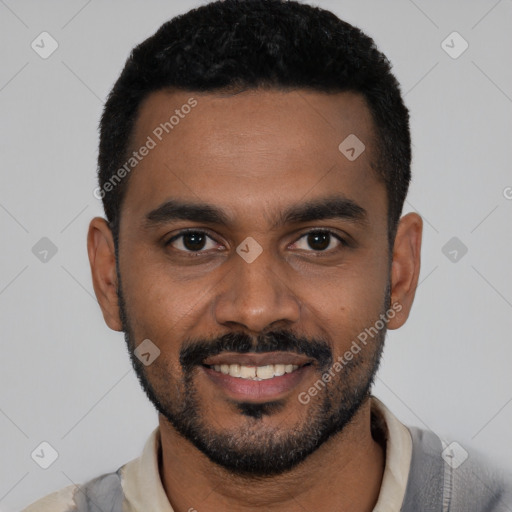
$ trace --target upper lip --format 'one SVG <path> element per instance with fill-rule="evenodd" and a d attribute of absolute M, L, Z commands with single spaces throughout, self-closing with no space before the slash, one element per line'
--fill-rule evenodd
<path fill-rule="evenodd" d="M 294 365 L 301 366 L 313 362 L 313 358 L 291 352 L 278 352 L 254 353 L 223 352 L 217 355 L 206 358 L 202 363 L 209 366 L 227 364 L 237 364 L 247 366 L 262 366 L 275 364 Z"/>

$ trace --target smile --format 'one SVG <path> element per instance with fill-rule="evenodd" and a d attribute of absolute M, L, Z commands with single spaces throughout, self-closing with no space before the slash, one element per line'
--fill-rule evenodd
<path fill-rule="evenodd" d="M 269 364 L 261 366 L 250 366 L 238 364 L 216 364 L 218 365 L 208 366 L 210 368 L 225 375 L 238 378 L 258 381 L 270 379 L 294 372 L 300 367 L 299 365 L 289 364 Z"/>
<path fill-rule="evenodd" d="M 302 354 L 288 352 L 275 351 L 263 353 L 246 353 L 226 352 L 208 357 L 201 364 L 204 374 L 219 391 L 233 400 L 244 401 L 257 401 L 278 400 L 305 386 L 304 382 L 310 378 L 315 366 L 315 360 Z"/>

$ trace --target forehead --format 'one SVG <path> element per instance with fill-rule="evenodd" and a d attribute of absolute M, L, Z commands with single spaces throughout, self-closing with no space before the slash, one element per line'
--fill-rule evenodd
<path fill-rule="evenodd" d="M 243 206 L 259 211 L 278 207 L 336 192 L 346 196 L 371 198 L 372 194 L 386 194 L 372 167 L 374 142 L 373 122 L 365 101 L 360 95 L 349 92 L 330 94 L 300 90 L 285 92 L 274 90 L 250 90 L 238 94 L 200 93 L 181 91 L 162 91 L 151 94 L 141 105 L 132 140 L 132 150 L 136 151 L 145 146 L 152 146 L 140 160 L 131 175 L 124 203 L 131 213 L 141 214 L 167 200 L 176 198 L 222 205 L 228 210 Z M 346 156 L 353 156 L 352 147 L 360 154 L 355 160 Z"/>

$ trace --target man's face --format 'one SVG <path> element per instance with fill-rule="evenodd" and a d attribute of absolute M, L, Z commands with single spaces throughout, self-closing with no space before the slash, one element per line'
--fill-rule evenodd
<path fill-rule="evenodd" d="M 161 354 L 147 367 L 131 354 L 137 373 L 149 397 L 171 425 L 214 461 L 238 473 L 277 474 L 296 465 L 348 422 L 366 398 L 379 360 L 386 328 L 380 329 L 350 361 L 343 359 L 342 370 L 332 371 L 333 363 L 340 360 L 364 330 L 375 325 L 390 304 L 386 189 L 370 166 L 375 162 L 373 124 L 362 97 L 349 93 L 331 95 L 308 92 L 247 91 L 234 96 L 161 92 L 150 95 L 140 109 L 132 149 L 139 149 L 151 137 L 157 143 L 133 170 L 122 206 L 119 239 L 119 271 L 123 322 L 131 352 L 146 338 L 159 348 Z M 193 96 L 197 103 L 159 142 L 154 131 Z M 353 161 L 337 147 L 353 133 L 367 148 Z M 331 378 L 318 383 L 331 368 Z M 317 383 L 317 393 L 307 393 Z"/>

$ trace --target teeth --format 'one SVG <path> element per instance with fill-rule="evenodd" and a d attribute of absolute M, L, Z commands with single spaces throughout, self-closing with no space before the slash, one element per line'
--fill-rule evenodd
<path fill-rule="evenodd" d="M 268 379 L 273 377 L 274 375 L 274 365 L 265 365 L 267 366 L 263 366 L 257 367 L 256 374 L 257 377 L 261 379 Z"/>
<path fill-rule="evenodd" d="M 265 380 L 270 379 L 276 376 L 281 376 L 287 373 L 291 373 L 299 368 L 299 366 L 289 364 L 287 365 L 281 364 L 258 366 L 258 367 L 235 364 L 223 364 L 221 365 L 215 365 L 212 367 L 214 370 L 230 376 L 235 377 L 253 380 Z"/>
<path fill-rule="evenodd" d="M 285 371 L 285 367 L 286 368 L 284 364 L 277 364 L 275 365 L 274 366 L 274 376 L 279 376 L 284 375 Z M 293 365 L 289 365 L 292 366 L 292 370 L 288 372 L 288 373 L 292 373 L 290 372 L 293 371 Z"/>
<path fill-rule="evenodd" d="M 241 365 L 240 376 L 242 378 L 252 378 L 256 377 L 256 367 L 242 366 Z"/>
<path fill-rule="evenodd" d="M 234 364 L 230 365 L 226 365 L 228 366 L 228 374 L 232 375 L 230 376 L 240 377 L 241 373 L 241 366 L 238 364 Z"/>

